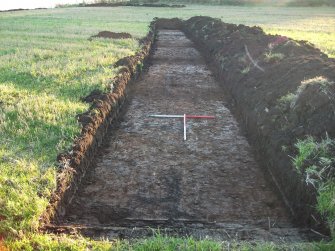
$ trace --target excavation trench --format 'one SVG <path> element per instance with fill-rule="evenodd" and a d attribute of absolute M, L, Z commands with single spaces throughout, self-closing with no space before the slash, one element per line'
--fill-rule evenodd
<path fill-rule="evenodd" d="M 152 56 L 151 65 L 141 78 L 130 86 L 129 96 L 118 124 L 114 123 L 106 138 L 106 143 L 81 183 L 76 195 L 66 210 L 65 215 L 55 228 L 74 231 L 96 238 L 133 238 L 144 237 L 152 234 L 151 228 L 159 228 L 165 233 L 182 236 L 191 235 L 197 238 L 208 237 L 219 240 L 235 239 L 244 240 L 265 240 L 279 242 L 305 241 L 315 237 L 309 230 L 294 226 L 289 212 L 282 201 L 272 188 L 271 183 L 255 160 L 250 147 L 228 107 L 221 88 L 192 42 L 180 30 L 159 30 L 155 50 Z M 184 114 L 215 115 L 215 120 L 187 120 L 187 141 L 183 140 L 183 119 L 163 119 L 147 117 L 151 114 Z"/>

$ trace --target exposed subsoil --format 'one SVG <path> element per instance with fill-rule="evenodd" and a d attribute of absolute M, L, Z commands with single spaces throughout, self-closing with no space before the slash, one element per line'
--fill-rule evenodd
<path fill-rule="evenodd" d="M 94 37 L 103 38 L 120 39 L 125 39 L 132 38 L 131 34 L 123 32 L 120 33 L 108 31 L 102 31 L 97 34 L 98 35 L 91 36 L 91 38 L 96 38 Z"/>
<path fill-rule="evenodd" d="M 163 228 L 168 234 L 189 235 L 199 238 L 209 237 L 214 239 L 265 240 L 279 242 L 291 242 L 308 240 L 315 237 L 308 230 L 296 227 L 291 222 L 290 214 L 281 200 L 273 190 L 268 178 L 257 164 L 247 141 L 232 114 L 227 108 L 226 99 L 221 88 L 192 42 L 179 30 L 159 30 L 157 47 L 152 59 L 152 65 L 142 79 L 132 85 L 130 96 L 121 121 L 110 133 L 107 146 L 101 151 L 96 161 L 96 165 L 89 170 L 80 186 L 76 196 L 66 210 L 65 215 L 57 228 L 73 229 L 96 238 L 105 237 L 109 238 L 122 237 L 131 238 L 147 236 L 153 234 L 148 227 Z M 147 117 L 150 114 L 183 114 L 216 115 L 216 120 L 187 120 L 187 141 L 183 141 L 183 124 L 181 119 L 160 119 Z"/>

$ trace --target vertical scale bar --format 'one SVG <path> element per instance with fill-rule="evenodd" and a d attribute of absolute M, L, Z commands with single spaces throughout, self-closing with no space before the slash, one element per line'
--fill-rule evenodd
<path fill-rule="evenodd" d="M 194 119 L 215 119 L 215 116 L 201 115 L 185 115 L 187 114 L 181 115 L 160 115 L 154 114 L 156 115 L 148 115 L 149 117 L 164 118 L 183 118 L 184 126 L 184 141 L 186 141 L 186 133 L 187 127 L 186 120 L 187 118 Z"/>
<path fill-rule="evenodd" d="M 186 114 L 184 114 L 184 141 L 186 141 Z"/>

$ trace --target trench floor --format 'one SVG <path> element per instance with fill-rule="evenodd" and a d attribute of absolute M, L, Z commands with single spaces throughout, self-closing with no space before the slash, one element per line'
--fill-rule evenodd
<path fill-rule="evenodd" d="M 160 30 L 151 66 L 141 79 L 132 85 L 126 110 L 120 122 L 110 133 L 106 147 L 101 150 L 94 167 L 87 173 L 76 196 L 68 208 L 62 225 L 73 227 L 87 235 L 97 238 L 113 238 L 117 237 L 132 238 L 142 237 L 152 234 L 151 228 L 160 228 L 162 232 L 174 235 L 192 235 L 196 238 L 203 238 L 207 237 L 218 240 L 236 239 L 241 240 L 263 240 L 279 242 L 303 241 L 309 238 L 308 230 L 295 227 L 291 222 L 290 215 L 280 198 L 275 194 L 263 172 L 257 164 L 247 141 L 230 111 L 228 110 L 223 92 L 207 67 L 204 60 L 193 44 L 182 32 L 174 30 Z M 173 119 L 161 119 L 148 117 L 149 114 L 184 114 L 215 115 L 215 120 L 193 119 L 187 120 L 187 140 L 183 141 L 183 120 L 179 118 Z"/>

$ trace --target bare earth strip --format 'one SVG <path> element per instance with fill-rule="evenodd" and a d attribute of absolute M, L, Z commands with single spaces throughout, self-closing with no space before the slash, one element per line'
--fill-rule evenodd
<path fill-rule="evenodd" d="M 182 235 L 192 235 L 198 238 L 210 237 L 221 240 L 229 239 L 283 241 L 302 241 L 308 238 L 306 231 L 293 226 L 288 212 L 282 202 L 274 192 L 253 156 L 249 144 L 241 132 L 235 119 L 225 105 L 225 99 L 219 86 L 191 41 L 181 31 L 161 30 L 158 37 L 157 48 L 153 56 L 152 65 L 140 81 L 133 84 L 128 105 L 121 123 L 111 133 L 110 142 L 98 159 L 96 166 L 87 175 L 64 220 L 64 225 L 74 227 L 93 237 L 140 237 L 152 233 L 148 227 L 165 229 L 166 233 Z M 147 117 L 151 114 L 184 114 L 215 115 L 216 120 L 187 120 L 187 141 L 183 141 L 183 119 L 160 119 Z"/>

